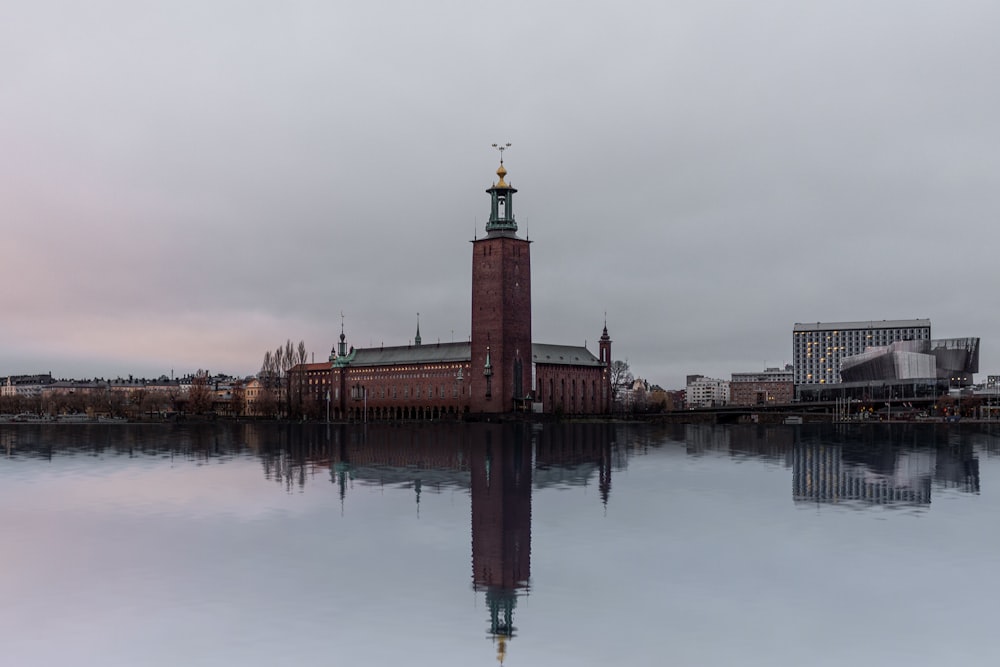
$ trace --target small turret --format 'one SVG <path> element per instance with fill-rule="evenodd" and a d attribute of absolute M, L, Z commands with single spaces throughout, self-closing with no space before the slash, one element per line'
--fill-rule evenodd
<path fill-rule="evenodd" d="M 347 355 L 346 338 L 344 331 L 344 319 L 342 313 L 342 328 L 341 333 L 339 337 L 338 354 L 341 358 Z"/>
<path fill-rule="evenodd" d="M 611 361 L 611 340 L 607 330 L 606 315 L 605 318 L 603 332 L 599 340 L 599 350 L 600 360 L 603 365 L 610 367 Z"/>

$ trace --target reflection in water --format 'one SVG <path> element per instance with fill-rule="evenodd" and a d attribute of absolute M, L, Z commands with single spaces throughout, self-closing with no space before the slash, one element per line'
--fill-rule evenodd
<path fill-rule="evenodd" d="M 1000 453 L 993 432 L 939 425 L 870 425 L 844 428 L 749 425 L 729 426 L 586 424 L 527 425 L 523 424 L 442 424 L 347 426 L 226 423 L 215 425 L 24 425 L 0 428 L 0 444 L 7 459 L 112 454 L 133 457 L 142 455 L 221 461 L 236 455 L 257 457 L 266 477 L 290 490 L 328 479 L 338 488 L 341 506 L 354 485 L 374 485 L 410 491 L 418 515 L 422 492 L 450 488 L 468 490 L 470 501 L 472 589 L 484 598 L 488 612 L 484 627 L 502 663 L 516 634 L 515 617 L 519 599 L 531 592 L 532 491 L 596 484 L 603 506 L 611 501 L 612 473 L 627 468 L 630 457 L 647 455 L 671 447 L 692 457 L 723 455 L 738 460 L 751 459 L 790 470 L 793 503 L 853 504 L 861 508 L 891 505 L 930 507 L 932 491 L 947 488 L 969 493 L 980 493 L 979 455 Z"/>
<path fill-rule="evenodd" d="M 482 434 L 482 441 L 473 446 L 471 491 L 473 587 L 477 591 L 484 591 L 487 608 L 490 612 L 489 635 L 497 644 L 497 659 L 502 662 L 506 654 L 507 641 L 515 636 L 513 614 L 518 595 L 527 593 L 530 582 L 531 490 L 532 473 L 531 446 L 526 440 L 525 428 L 486 428 Z"/>
<path fill-rule="evenodd" d="M 810 428 L 756 425 L 725 427 L 690 425 L 686 427 L 684 438 L 689 455 L 699 455 L 707 451 L 727 452 L 734 456 L 749 456 L 780 462 L 791 469 L 794 502 L 829 503 L 856 502 L 863 505 L 930 505 L 933 484 L 970 493 L 979 493 L 979 462 L 974 448 L 995 447 L 995 439 L 990 431 L 967 430 L 929 425 L 869 425 L 849 428 L 825 427 Z"/>
<path fill-rule="evenodd" d="M 898 503 L 924 505 L 930 504 L 934 452 L 925 450 L 899 454 L 893 471 L 882 475 L 863 463 L 851 463 L 844 455 L 842 448 L 836 445 L 804 444 L 795 448 L 793 454 L 793 497 L 796 502 L 807 501 L 822 503 L 835 503 L 845 501 L 859 501 L 872 504 L 893 504 Z"/>
<path fill-rule="evenodd" d="M 398 427 L 375 425 L 361 431 L 340 426 L 332 431 L 330 466 L 342 500 L 352 482 L 412 488 L 418 505 L 420 490 L 428 486 L 468 488 L 471 500 L 472 589 L 483 594 L 489 614 L 487 635 L 495 643 L 498 661 L 504 662 L 509 642 L 516 634 L 514 615 L 518 598 L 530 592 L 531 530 L 531 499 L 533 487 L 588 485 L 596 476 L 601 500 L 606 504 L 611 491 L 612 444 L 628 430 L 610 425 L 576 425 L 544 429 L 522 424 L 441 425 L 430 427 Z"/>

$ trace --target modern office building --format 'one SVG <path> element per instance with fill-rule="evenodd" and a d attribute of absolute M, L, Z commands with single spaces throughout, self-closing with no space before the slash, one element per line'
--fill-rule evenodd
<path fill-rule="evenodd" d="M 841 382 L 840 373 L 842 359 L 860 354 L 873 347 L 882 347 L 898 341 L 929 341 L 931 337 L 931 323 L 929 319 L 913 319 L 909 320 L 882 320 L 835 322 L 795 323 L 793 329 L 793 350 L 794 382 L 796 386 L 816 384 L 835 384 Z"/>

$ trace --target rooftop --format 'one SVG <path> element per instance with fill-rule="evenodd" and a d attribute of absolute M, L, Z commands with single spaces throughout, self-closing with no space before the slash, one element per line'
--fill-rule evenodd
<path fill-rule="evenodd" d="M 817 331 L 838 330 L 908 328 L 931 327 L 930 319 L 907 319 L 905 320 L 878 320 L 835 322 L 795 323 L 792 331 Z"/>

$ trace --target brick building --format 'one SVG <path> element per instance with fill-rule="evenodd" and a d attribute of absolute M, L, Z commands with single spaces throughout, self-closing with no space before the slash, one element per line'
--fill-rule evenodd
<path fill-rule="evenodd" d="M 778 405 L 791 403 L 794 398 L 793 367 L 787 364 L 783 369 L 779 368 L 767 368 L 761 372 L 755 372 L 733 373 L 729 386 L 730 395 L 729 404 L 740 406 L 769 405 Z"/>
<path fill-rule="evenodd" d="M 491 209 L 484 236 L 473 241 L 470 342 L 422 344 L 418 326 L 413 345 L 371 348 L 348 348 L 342 323 L 340 339 L 328 362 L 298 365 L 292 369 L 292 398 L 328 414 L 333 419 L 431 419 L 468 414 L 498 414 L 520 411 L 572 414 L 607 414 L 611 409 L 609 364 L 611 340 L 605 327 L 599 343 L 599 358 L 582 346 L 539 344 L 532 341 L 530 242 L 518 236 L 512 201 L 517 190 L 505 181 L 506 171 L 502 160 L 496 173 L 499 180 L 485 191 L 490 195 Z"/>

